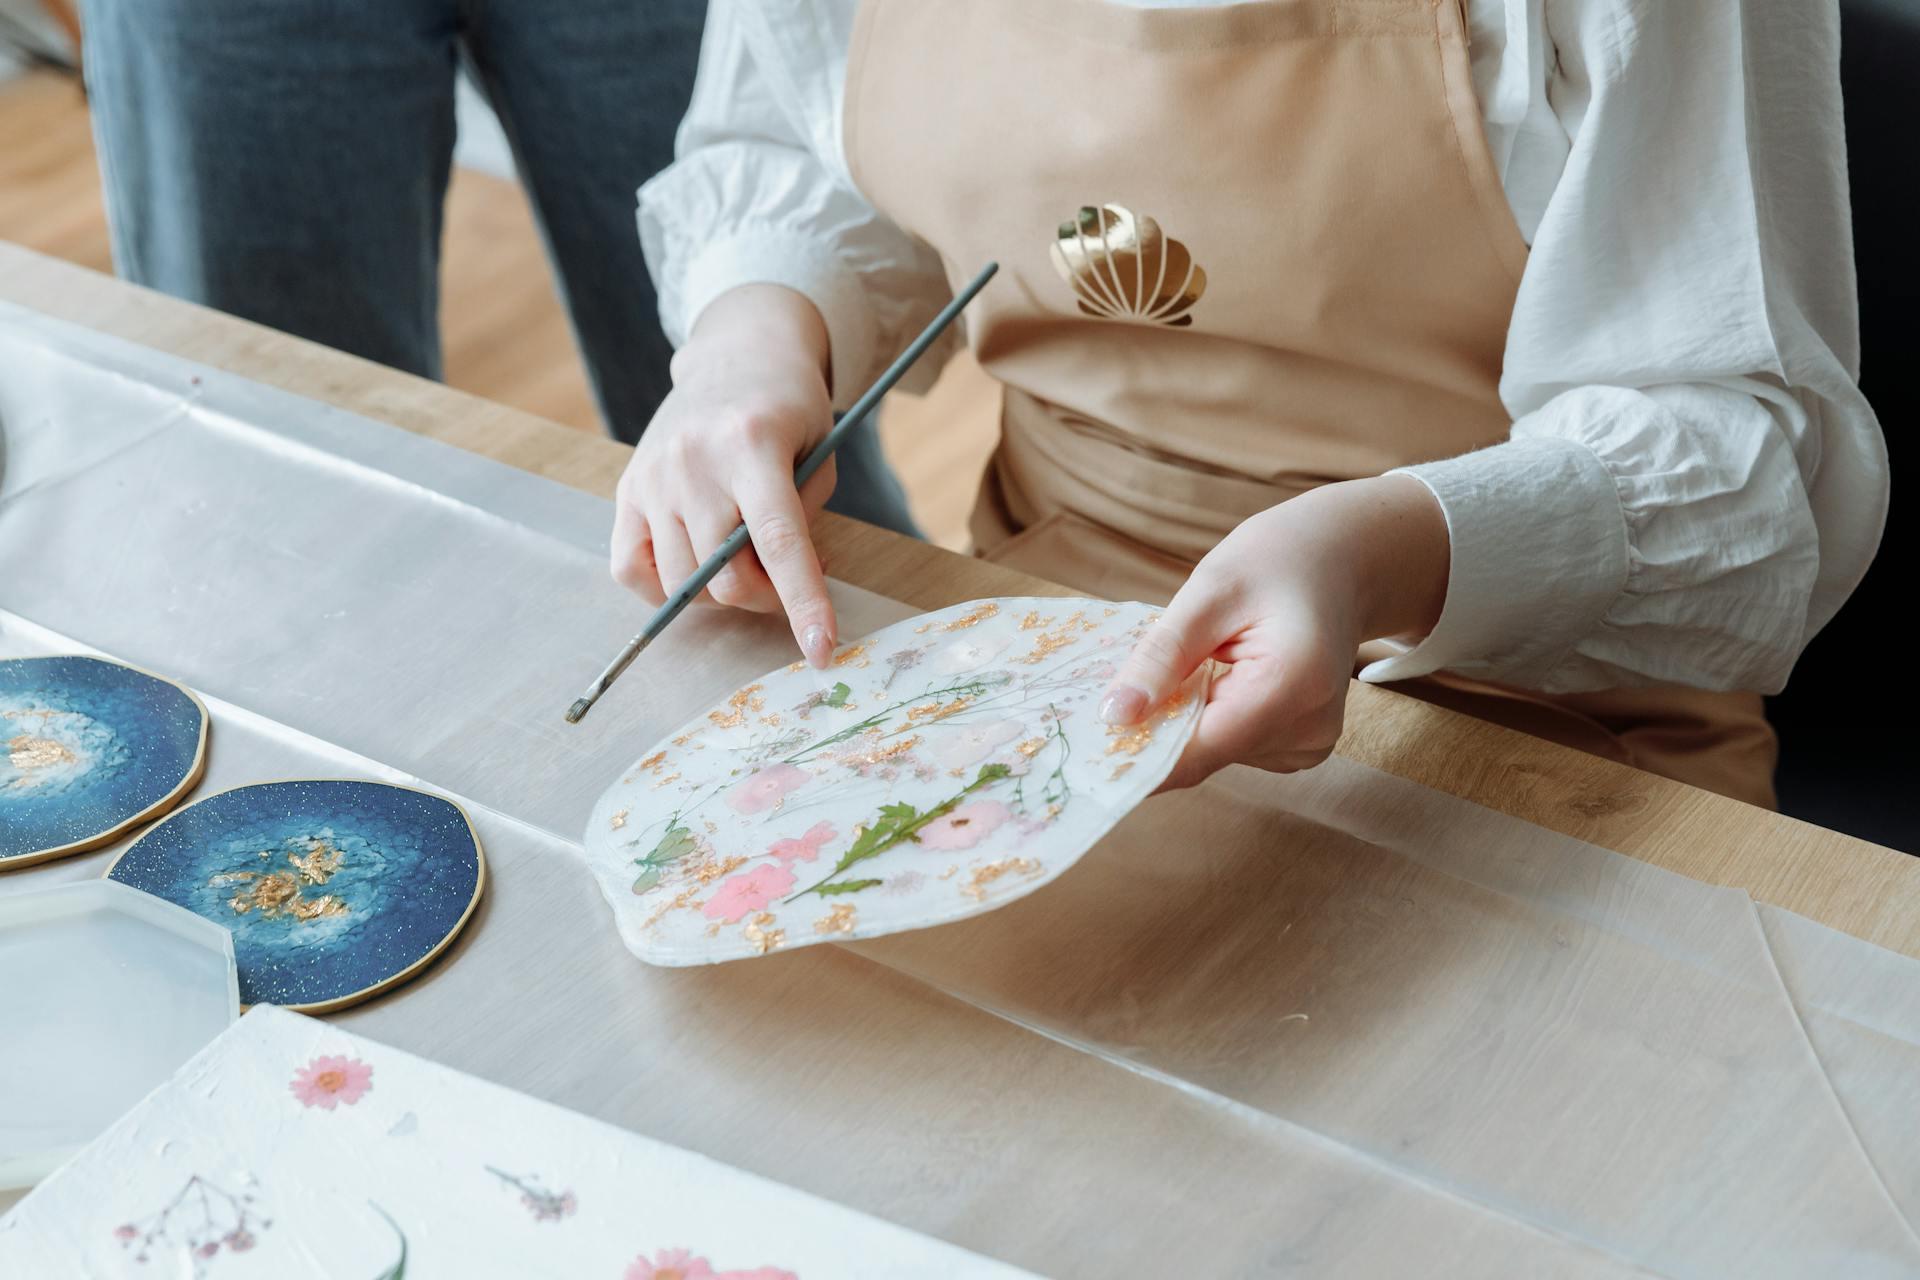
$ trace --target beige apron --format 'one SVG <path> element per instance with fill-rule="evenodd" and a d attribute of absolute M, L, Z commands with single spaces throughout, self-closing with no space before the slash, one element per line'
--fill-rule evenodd
<path fill-rule="evenodd" d="M 1505 440 L 1510 422 L 1496 392 L 1512 305 L 1527 253 L 1488 151 L 1472 89 L 1461 0 L 1284 0 L 1204 8 L 1138 9 L 1096 0 L 865 0 L 852 38 L 845 99 L 846 149 L 856 183 L 881 211 L 937 249 L 956 283 L 993 258 L 1003 274 L 969 309 L 968 338 L 981 365 L 1003 385 L 1002 436 L 973 519 L 977 543 L 990 558 L 1100 596 L 1167 600 L 1199 558 L 1243 519 L 1315 486 L 1461 453 Z M 1770 805 L 1775 743 L 1757 696 L 1659 688 L 1552 697 L 1444 676 L 1398 685 L 1403 691 L 1752 802 Z"/>

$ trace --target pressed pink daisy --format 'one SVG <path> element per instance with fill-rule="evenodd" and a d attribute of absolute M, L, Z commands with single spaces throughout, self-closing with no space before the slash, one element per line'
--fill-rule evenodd
<path fill-rule="evenodd" d="M 305 1106 L 331 1110 L 341 1103 L 353 1105 L 371 1088 L 372 1065 L 359 1060 L 336 1055 L 317 1057 L 297 1071 L 289 1086 L 291 1091 Z"/>
<path fill-rule="evenodd" d="M 707 1259 L 694 1256 L 688 1249 L 663 1249 L 656 1252 L 650 1262 L 645 1256 L 637 1257 L 626 1270 L 624 1280 L 714 1280 L 715 1273 Z"/>
<path fill-rule="evenodd" d="M 997 800 L 984 799 L 969 801 L 923 827 L 918 834 L 921 845 L 927 849 L 947 851 L 972 848 L 1012 816 L 1011 809 Z"/>
<path fill-rule="evenodd" d="M 795 861 L 814 861 L 823 845 L 837 837 L 837 830 L 831 822 L 823 821 L 816 823 L 798 838 L 786 838 L 775 841 L 768 850 L 769 854 L 789 866 Z"/>
<path fill-rule="evenodd" d="M 789 892 L 796 884 L 796 875 L 783 863 L 768 863 L 746 873 L 730 877 L 722 881 L 720 888 L 701 910 L 707 918 L 735 923 L 752 913 L 764 910 L 771 901 Z"/>
<path fill-rule="evenodd" d="M 732 788 L 725 797 L 725 803 L 737 813 L 749 815 L 777 807 L 788 793 L 811 778 L 812 774 L 791 764 L 783 763 L 757 770 Z"/>

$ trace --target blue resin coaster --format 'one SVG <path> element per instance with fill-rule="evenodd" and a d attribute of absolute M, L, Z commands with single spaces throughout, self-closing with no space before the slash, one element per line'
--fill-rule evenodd
<path fill-rule="evenodd" d="M 204 764 L 208 720 L 200 701 L 178 685 L 109 660 L 84 656 L 0 659 L 0 870 L 99 847 L 141 822 L 166 812 L 198 781 Z"/>
<path fill-rule="evenodd" d="M 107 871 L 110 878 L 166 899 L 224 926 L 233 934 L 242 1004 L 270 1003 L 312 1014 L 342 1008 L 413 976 L 453 940 L 477 904 L 485 882 L 484 858 L 476 835 L 460 806 L 433 794 L 383 783 L 345 780 L 260 783 L 219 793 L 185 807 L 144 834 Z"/>

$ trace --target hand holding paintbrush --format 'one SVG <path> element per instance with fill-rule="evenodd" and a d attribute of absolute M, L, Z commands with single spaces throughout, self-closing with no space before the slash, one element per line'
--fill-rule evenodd
<path fill-rule="evenodd" d="M 665 600 L 644 627 L 566 712 L 568 723 L 577 723 L 635 658 L 685 609 L 754 537 L 753 519 L 750 513 Z M 961 290 L 802 461 L 793 475 L 793 487 L 797 492 L 820 469 L 849 434 L 863 424 L 882 399 L 942 333 L 995 273 L 998 265 L 990 263 Z M 824 659 L 819 652 L 808 652 L 808 658 L 817 664 Z"/>

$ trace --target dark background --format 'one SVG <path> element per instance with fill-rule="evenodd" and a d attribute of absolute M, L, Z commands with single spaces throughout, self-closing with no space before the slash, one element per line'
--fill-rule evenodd
<path fill-rule="evenodd" d="M 1768 708 L 1783 740 L 1778 789 L 1786 813 L 1914 853 L 1920 852 L 1920 673 L 1910 671 L 1908 631 L 1920 606 L 1912 565 L 1920 539 L 1904 469 L 1920 452 L 1905 436 L 1920 409 L 1920 368 L 1915 356 L 1920 337 L 1920 121 L 1920 0 L 1842 0 L 1842 73 L 1863 343 L 1861 387 L 1878 414 L 1891 454 L 1894 499 L 1879 556 L 1854 597 L 1808 648 L 1786 689 Z"/>

